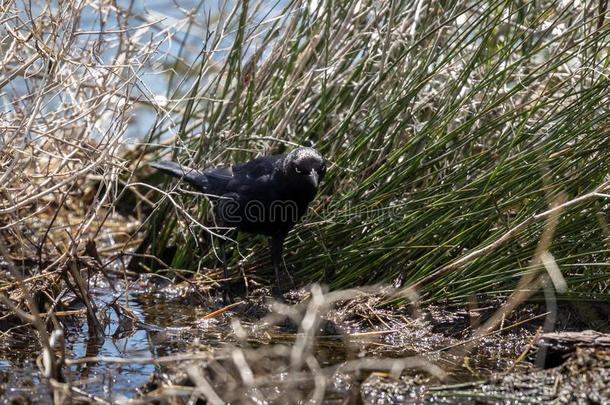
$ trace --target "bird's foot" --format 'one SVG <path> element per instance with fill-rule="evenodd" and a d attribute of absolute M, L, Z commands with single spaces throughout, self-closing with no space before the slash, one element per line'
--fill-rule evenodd
<path fill-rule="evenodd" d="M 223 303 L 225 305 L 229 305 L 233 303 L 234 301 L 234 295 L 232 289 L 229 284 L 225 282 L 225 283 L 222 284 L 221 288 Z"/>
<path fill-rule="evenodd" d="M 286 303 L 286 299 L 285 298 L 282 289 L 279 287 L 277 286 L 272 288 L 272 294 L 274 299 L 278 302 L 282 303 Z"/>

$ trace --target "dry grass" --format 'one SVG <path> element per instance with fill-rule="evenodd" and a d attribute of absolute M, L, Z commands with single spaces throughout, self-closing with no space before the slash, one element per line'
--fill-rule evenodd
<path fill-rule="evenodd" d="M 133 237 L 132 219 L 116 216 L 113 205 L 120 196 L 120 179 L 132 163 L 125 159 L 125 136 L 133 114 L 134 94 L 141 85 L 141 69 L 149 63 L 158 43 L 150 39 L 144 41 L 139 37 L 147 31 L 146 25 L 136 30 L 109 3 L 98 7 L 97 3 L 83 1 L 33 2 L 8 1 L 0 5 L 0 47 L 2 51 L 0 66 L 0 276 L 4 319 L 18 318 L 36 327 L 43 351 L 42 366 L 46 377 L 60 379 L 61 361 L 51 347 L 62 340 L 62 327 L 53 314 L 67 304 L 66 295 L 70 290 L 85 307 L 91 335 L 101 337 L 103 333 L 94 302 L 90 299 L 88 280 L 92 274 L 115 269 L 98 255 L 96 246 L 112 246 Z M 83 20 L 99 24 L 97 29 L 89 30 Z M 138 97 L 145 97 L 146 92 L 138 91 Z"/>

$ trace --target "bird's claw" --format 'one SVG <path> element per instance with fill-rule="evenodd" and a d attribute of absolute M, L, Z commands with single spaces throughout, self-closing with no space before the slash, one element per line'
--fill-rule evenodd
<path fill-rule="evenodd" d="M 225 305 L 229 305 L 233 303 L 234 301 L 234 297 L 233 292 L 231 288 L 227 283 L 223 283 L 222 287 L 221 287 L 223 303 Z"/>
<path fill-rule="evenodd" d="M 274 287 L 272 287 L 272 295 L 273 297 L 277 302 L 284 303 L 286 302 L 282 289 L 278 286 Z"/>

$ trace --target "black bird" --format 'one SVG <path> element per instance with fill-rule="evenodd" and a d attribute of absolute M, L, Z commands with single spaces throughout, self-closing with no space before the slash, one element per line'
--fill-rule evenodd
<path fill-rule="evenodd" d="M 319 184 L 326 172 L 325 161 L 319 152 L 310 147 L 300 147 L 286 154 L 262 157 L 237 165 L 200 171 L 186 167 L 171 161 L 152 162 L 151 166 L 169 175 L 183 179 L 201 192 L 211 195 L 214 202 L 216 218 L 221 226 L 233 227 L 240 231 L 271 237 L 271 255 L 277 283 L 277 294 L 281 294 L 280 279 L 280 267 L 282 260 L 284 240 L 289 232 L 305 213 L 310 203 L 316 196 Z M 226 263 L 223 263 L 225 278 L 228 278 Z M 225 302 L 229 299 L 226 289 Z"/>

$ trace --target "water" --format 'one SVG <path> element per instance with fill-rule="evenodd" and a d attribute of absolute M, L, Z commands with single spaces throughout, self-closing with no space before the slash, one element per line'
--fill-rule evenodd
<path fill-rule="evenodd" d="M 93 290 L 97 308 L 105 310 L 107 317 L 104 326 L 105 337 L 101 342 L 89 337 L 88 327 L 83 315 L 69 322 L 65 332 L 67 358 L 76 359 L 87 357 L 136 358 L 156 358 L 171 355 L 178 352 L 185 352 L 195 338 L 204 338 L 207 344 L 222 345 L 221 334 L 216 328 L 197 329 L 197 319 L 210 312 L 210 307 L 178 303 L 161 295 L 131 289 L 126 304 L 123 296 L 118 300 L 122 305 L 128 307 L 142 324 L 124 326 L 116 311 L 107 306 L 116 299 L 109 287 L 102 285 Z M 6 354 L 0 362 L 0 385 L 6 388 L 1 394 L 5 399 L 32 395 L 39 401 L 51 401 L 49 386 L 42 383 L 36 361 L 40 351 L 36 337 L 31 330 L 22 327 L 23 333 L 14 332 L 0 340 L 0 351 Z M 103 361 L 66 366 L 63 370 L 65 378 L 73 385 L 93 395 L 111 400 L 135 397 L 137 389 L 146 383 L 159 366 L 152 364 L 123 364 Z"/>
<path fill-rule="evenodd" d="M 256 378 L 261 382 L 259 395 L 272 401 L 290 393 L 307 398 L 314 390 L 313 378 L 297 371 L 298 385 L 290 387 L 290 355 L 282 357 L 270 351 L 281 347 L 291 351 L 299 337 L 301 324 L 281 321 L 274 327 L 263 326 L 261 320 L 270 313 L 264 297 L 269 291 L 256 291 L 234 310 L 205 320 L 205 316 L 221 307 L 220 302 L 202 295 L 199 288 L 172 284 L 157 286 L 150 279 L 130 284 L 127 294 L 120 281 L 112 280 L 117 292 L 102 280 L 92 290 L 104 328 L 104 340 L 90 339 L 85 316 L 64 319 L 67 351 L 66 358 L 74 360 L 89 358 L 98 360 L 63 366 L 63 375 L 70 386 L 107 401 L 139 398 L 153 377 L 163 375 L 177 376 L 182 362 L 156 363 L 140 361 L 197 352 L 211 354 L 215 360 L 196 362 L 201 366 L 216 364 L 206 369 L 222 398 L 250 398 L 251 392 L 239 386 L 227 389 L 222 382 L 229 372 L 239 382 L 239 378 L 228 348 L 241 347 Z M 531 343 L 535 332 L 543 321 L 544 309 L 532 306 L 516 311 L 507 320 L 507 325 L 518 324 L 525 319 L 531 320 L 517 328 L 483 338 L 466 357 L 451 352 L 462 342 L 468 342 L 469 312 L 440 306 L 429 306 L 421 317 L 412 318 L 405 308 L 373 308 L 373 302 L 349 300 L 321 314 L 320 328 L 312 352 L 319 367 L 328 373 L 324 398 L 332 403 L 339 402 L 348 394 L 361 396 L 369 403 L 393 403 L 421 397 L 423 403 L 463 403 L 464 398 L 496 400 L 494 395 L 530 399 L 529 394 L 516 389 L 512 379 L 536 386 L 537 378 L 546 378 L 538 396 L 552 391 L 558 371 L 537 370 L 524 358 L 513 368 L 515 361 Z M 36 361 L 40 351 L 35 334 L 30 327 L 18 327 L 0 337 L 0 395 L 5 399 L 24 397 L 35 403 L 52 403 L 52 391 L 39 372 Z M 409 357 L 414 355 L 422 356 L 448 373 L 450 380 L 442 382 L 415 370 L 405 370 L 399 379 L 387 378 L 387 373 L 329 372 L 333 367 L 364 359 Z M 308 290 L 291 291 L 287 299 L 300 303 L 307 302 Z M 247 337 L 239 341 L 230 323 L 239 319 Z M 600 382 L 591 395 L 600 395 L 606 383 Z M 592 376 L 609 372 L 595 367 L 589 371 Z M 492 375 L 504 377 L 506 381 L 498 384 Z M 304 306 L 297 304 L 290 311 L 302 311 Z M 527 377 L 536 371 L 540 377 Z"/>
<path fill-rule="evenodd" d="M 59 29 L 59 34 L 69 36 L 73 30 L 80 33 L 72 38 L 70 53 L 71 59 L 88 61 L 86 67 L 68 63 L 62 65 L 61 76 L 87 77 L 89 81 L 103 77 L 110 65 L 124 64 L 126 39 L 134 44 L 128 58 L 133 58 L 133 53 L 138 53 L 138 57 L 130 61 L 131 73 L 115 71 L 126 79 L 135 73 L 137 78 L 130 78 L 131 84 L 122 90 L 134 99 L 139 99 L 145 103 L 135 103 L 124 138 L 125 142 L 138 142 L 145 138 L 157 118 L 162 121 L 161 129 L 173 132 L 177 130 L 175 123 L 180 121 L 180 115 L 168 111 L 170 106 L 164 101 L 181 99 L 190 89 L 197 76 L 203 53 L 210 56 L 208 63 L 224 61 L 232 48 L 239 19 L 239 11 L 227 21 L 237 2 L 233 0 L 150 0 L 144 1 L 118 0 L 112 5 L 125 12 L 117 14 L 108 2 L 86 2 L 77 19 L 56 0 L 50 2 L 50 11 L 58 21 L 68 17 L 79 25 L 74 27 L 66 21 Z M 281 16 L 286 0 L 261 2 L 260 8 L 250 4 L 247 27 L 248 39 L 242 56 L 245 61 L 256 51 L 272 21 Z M 16 112 L 16 106 L 27 111 L 39 84 L 36 77 L 23 78 L 16 75 L 2 90 L 7 94 L 0 93 L 0 111 L 9 117 Z M 29 9 L 34 18 L 50 19 L 46 2 L 20 0 L 15 5 L 22 21 L 30 21 Z M 62 103 L 70 100 L 73 93 L 55 89 L 45 96 L 40 108 L 40 114 L 51 114 L 62 108 Z M 94 139 L 103 135 L 115 117 L 110 114 L 91 130 L 88 136 Z M 45 70 L 45 60 L 39 59 L 32 64 L 30 71 L 41 72 Z M 222 29 L 223 35 L 216 47 L 207 39 Z M 215 79 L 213 70 L 202 79 L 202 88 L 207 80 Z M 113 32 L 123 32 L 125 24 L 129 27 L 123 39 Z M 155 111 L 149 103 L 158 103 L 163 107 Z M 118 105 L 124 101 L 116 96 L 111 103 Z M 0 35 L 7 35 L 0 25 Z M 96 57 L 90 58 L 94 49 Z"/>

